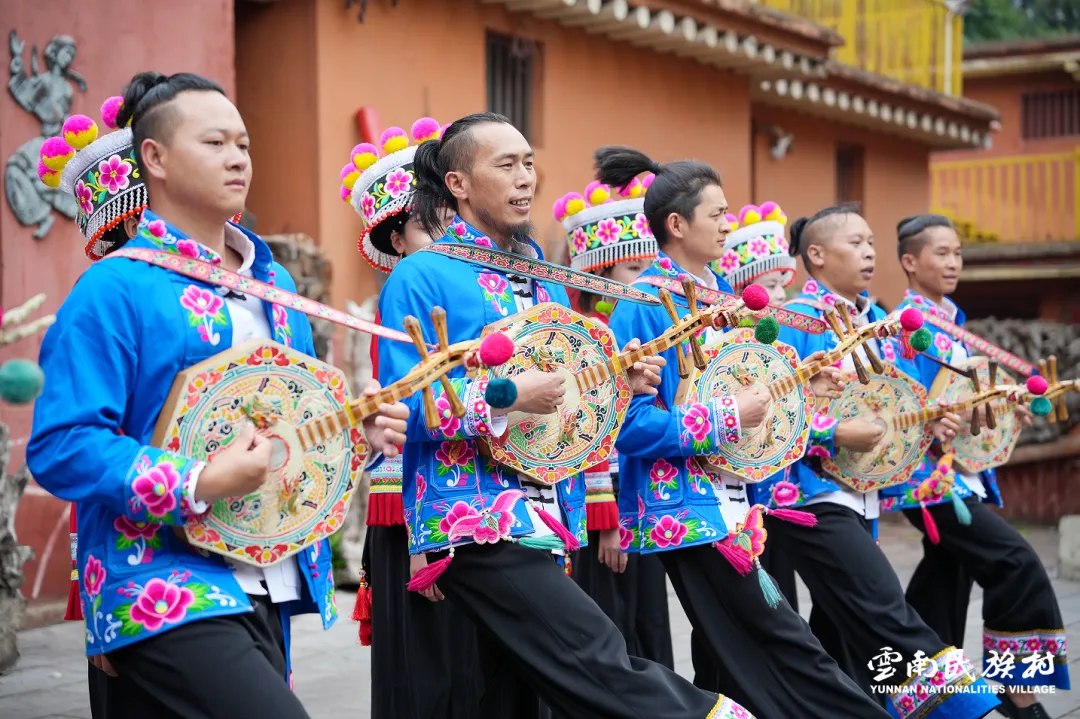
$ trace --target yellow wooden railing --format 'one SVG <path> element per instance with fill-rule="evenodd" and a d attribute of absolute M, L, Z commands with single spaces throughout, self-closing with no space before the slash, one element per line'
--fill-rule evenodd
<path fill-rule="evenodd" d="M 813 20 L 838 32 L 845 39 L 845 45 L 837 49 L 835 59 L 843 63 L 950 95 L 962 95 L 963 17 L 949 12 L 942 0 L 755 0 L 766 6 Z"/>
<path fill-rule="evenodd" d="M 1054 154 L 1016 156 L 931 163 L 933 211 L 953 218 L 962 237 L 968 241 L 1035 242 L 1080 240 L 1080 146 L 1071 151 Z"/>

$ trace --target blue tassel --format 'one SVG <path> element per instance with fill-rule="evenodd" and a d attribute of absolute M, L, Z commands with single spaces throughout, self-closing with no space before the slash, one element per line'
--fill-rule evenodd
<path fill-rule="evenodd" d="M 550 534 L 539 537 L 525 537 L 515 540 L 521 545 L 533 549 L 547 551 L 564 549 L 564 543 L 556 534 Z"/>
<path fill-rule="evenodd" d="M 770 607 L 774 609 L 779 606 L 783 598 L 776 582 L 761 565 L 757 560 L 755 560 L 759 584 L 766 600 Z"/>
<path fill-rule="evenodd" d="M 964 526 L 969 526 L 973 520 L 970 511 L 955 489 L 951 489 L 950 492 L 952 502 L 955 513 L 960 524 Z"/>

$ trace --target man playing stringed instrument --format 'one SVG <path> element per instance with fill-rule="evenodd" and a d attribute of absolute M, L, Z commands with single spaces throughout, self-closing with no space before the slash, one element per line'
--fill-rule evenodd
<path fill-rule="evenodd" d="M 981 473 L 965 473 L 940 460 L 949 447 L 935 446 L 909 482 L 883 490 L 882 509 L 903 512 L 910 522 L 926 534 L 923 542 L 924 554 L 905 592 L 909 603 L 945 642 L 962 644 L 972 584 L 977 581 L 983 589 L 983 667 L 986 677 L 1007 684 L 1002 710 L 1013 719 L 1041 719 L 1050 716 L 1033 695 L 1014 691 L 1012 687 L 1047 686 L 1070 689 L 1063 621 L 1052 584 L 1038 556 L 1023 536 L 989 506 L 1003 504 L 993 468 Z M 956 290 L 963 264 L 961 241 L 948 218 L 938 215 L 921 215 L 900 220 L 897 227 L 898 253 L 910 285 L 898 310 L 912 306 L 931 316 L 962 327 L 966 316 L 947 295 Z M 917 358 L 919 381 L 929 390 L 941 372 L 952 372 L 939 363 L 958 365 L 970 356 L 966 343 L 933 323 L 927 324 L 935 338 L 927 352 Z M 999 668 L 1006 652 L 1014 658 L 1014 670 L 1007 675 Z M 1031 425 L 1030 413 L 1024 405 L 1014 406 L 1025 424 Z"/>
<path fill-rule="evenodd" d="M 837 446 L 865 452 L 874 448 L 884 435 L 884 428 L 872 421 L 850 418 L 839 423 L 819 413 L 811 424 L 816 446 L 792 470 L 750 488 L 754 498 L 775 508 L 798 507 L 818 518 L 814 528 L 765 518 L 773 551 L 785 553 L 810 589 L 813 606 L 810 624 L 816 636 L 847 673 L 871 695 L 871 683 L 893 688 L 907 682 L 907 686 L 883 696 L 901 716 L 940 717 L 971 719 L 984 716 L 998 703 L 959 648 L 945 644 L 906 602 L 895 572 L 875 541 L 878 512 L 878 492 L 856 493 L 823 473 L 817 458 L 831 456 Z M 785 307 L 820 318 L 826 310 L 848 313 L 854 327 L 884 318 L 885 312 L 870 304 L 867 291 L 873 278 L 876 258 L 872 231 L 853 206 L 833 207 L 794 222 L 788 232 L 791 254 L 799 255 L 811 276 L 800 294 Z M 795 348 L 801 358 L 836 346 L 840 340 L 833 331 L 817 336 L 782 327 L 779 340 Z M 935 427 L 945 439 L 956 432 L 958 418 L 952 415 Z M 848 373 L 856 367 L 853 355 L 846 356 L 843 367 Z M 862 364 L 870 361 L 865 345 L 856 350 Z M 881 357 L 883 343 L 873 341 L 875 357 Z M 912 370 L 911 362 L 896 358 L 899 368 Z M 918 663 L 928 656 L 938 669 Z"/>
<path fill-rule="evenodd" d="M 706 403 L 676 403 L 681 357 L 698 337 L 668 350 L 658 398 L 635 397 L 617 444 L 620 455 L 619 519 L 624 550 L 659 555 L 693 627 L 695 683 L 730 694 L 759 716 L 829 719 L 837 717 L 885 717 L 885 713 L 856 686 L 824 652 L 803 620 L 771 590 L 777 604 L 771 607 L 762 582 L 772 582 L 759 568 L 757 578 L 749 573 L 764 544 L 759 507 L 750 507 L 744 484 L 707 473 L 694 457 L 715 452 L 719 444 L 737 442 L 741 432 L 761 425 L 771 402 L 769 392 L 754 386 L 735 396 L 717 397 Z M 597 179 L 611 187 L 625 187 L 645 171 L 656 174 L 644 200 L 644 213 L 660 251 L 637 285 L 659 296 L 650 278 L 691 278 L 703 290 L 731 290 L 707 265 L 722 255 L 728 230 L 727 201 L 715 168 L 692 160 L 659 164 L 631 147 L 603 147 L 596 152 Z M 670 320 L 664 308 L 619 302 L 610 322 L 618 339 L 661 333 Z M 690 313 L 688 298 L 673 298 L 680 318 Z M 707 343 L 712 329 L 700 334 Z M 734 565 L 741 559 L 745 573 Z"/>
<path fill-rule="evenodd" d="M 304 314 L 234 292 L 219 293 L 213 285 L 133 259 L 107 258 L 87 270 L 64 303 L 42 345 L 41 363 L 50 378 L 37 405 L 26 459 L 38 483 L 57 496 L 78 504 L 80 542 L 78 548 L 88 656 L 117 683 L 115 716 L 231 719 L 240 715 L 299 719 L 308 716 L 289 688 L 288 636 L 291 615 L 317 610 L 327 628 L 335 620 L 329 546 L 325 540 L 267 569 L 231 564 L 217 555 L 196 551 L 175 531 L 221 498 L 242 497 L 260 488 L 268 478 L 273 447 L 250 424 L 229 433 L 235 437 L 206 462 L 148 445 L 175 377 L 187 368 L 249 338 L 265 337 L 313 356 L 310 325 Z M 146 181 L 152 209 L 143 213 L 137 236 L 124 248 L 144 248 L 211 263 L 291 292 L 295 285 L 261 239 L 228 221 L 243 209 L 251 176 L 247 133 L 238 112 L 216 83 L 193 74 L 141 73 L 128 86 L 115 124 L 132 127 L 132 157 L 113 156 L 99 165 L 91 187 L 71 181 L 75 192 L 114 193 L 136 172 Z M 391 452 L 403 439 L 407 409 L 398 403 L 365 424 L 373 450 Z"/>
<path fill-rule="evenodd" d="M 745 711 L 729 699 L 699 689 L 661 665 L 628 656 L 619 630 L 551 557 L 552 548 L 576 548 L 584 535 L 584 483 L 578 473 L 543 489 L 482 455 L 478 439 L 501 434 L 508 412 L 553 415 L 567 393 L 561 375 L 532 369 L 513 377 L 516 398 L 501 397 L 503 419 L 485 402 L 484 382 L 458 377 L 451 384 L 468 409 L 462 421 L 449 415 L 451 400 L 438 385 L 431 403 L 443 420 L 431 430 L 414 414 L 404 452 L 403 495 L 413 554 L 426 553 L 428 565 L 414 574 L 411 589 L 439 594 L 458 605 L 479 627 L 486 691 L 478 717 L 519 717 L 535 713 L 535 703 L 513 701 L 535 691 L 556 714 L 583 719 L 705 718 Z M 399 262 L 379 297 L 382 320 L 394 326 L 407 315 L 422 316 L 433 303 L 447 308 L 449 337 L 476 336 L 485 326 L 542 302 L 569 307 L 564 286 L 547 279 L 565 270 L 540 263 L 540 248 L 529 239 L 531 206 L 536 186 L 533 152 L 525 138 L 501 115 L 482 113 L 459 119 L 445 130 L 440 141 L 427 141 L 417 149 L 415 213 L 428 231 L 435 229 L 441 208 L 451 206 L 458 213 L 446 234 L 432 246 Z M 380 341 L 380 375 L 384 381 L 399 377 L 418 359 L 415 351 Z M 632 390 L 646 393 L 658 367 L 647 359 L 628 369 Z M 495 245 L 514 254 L 513 270 L 497 270 L 477 263 Z M 437 329 L 425 324 L 424 335 L 431 341 Z"/>

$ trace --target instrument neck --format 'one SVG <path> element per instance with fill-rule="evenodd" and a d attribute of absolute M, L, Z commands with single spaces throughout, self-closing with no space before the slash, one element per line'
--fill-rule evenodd
<path fill-rule="evenodd" d="M 781 377 L 768 384 L 768 390 L 773 400 L 778 400 L 795 390 L 799 386 L 804 385 L 824 368 L 841 361 L 848 351 L 842 345 L 826 353 L 822 359 L 803 363 L 798 366 L 793 374 Z"/>
<path fill-rule="evenodd" d="M 396 403 L 413 393 L 409 382 L 402 380 L 380 390 L 373 395 L 365 395 L 347 402 L 342 409 L 329 412 L 301 423 L 296 429 L 302 446 L 305 451 L 327 442 L 353 428 L 361 425 L 366 418 L 378 413 L 380 405 Z"/>
<path fill-rule="evenodd" d="M 684 338 L 693 334 L 698 328 L 697 324 L 689 325 L 678 333 L 667 333 L 643 345 L 637 349 L 625 350 L 604 362 L 589 366 L 579 371 L 576 375 L 579 391 L 584 392 L 594 389 L 611 377 L 619 374 L 639 361 L 647 357 L 658 355 L 676 345 Z"/>

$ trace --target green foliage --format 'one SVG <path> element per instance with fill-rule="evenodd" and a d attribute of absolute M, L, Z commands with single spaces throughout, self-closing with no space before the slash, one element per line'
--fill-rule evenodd
<path fill-rule="evenodd" d="M 1080 33 L 1080 4 L 1075 0 L 975 0 L 965 14 L 964 23 L 965 42 L 999 41 L 1038 38 L 1065 34 Z"/>

